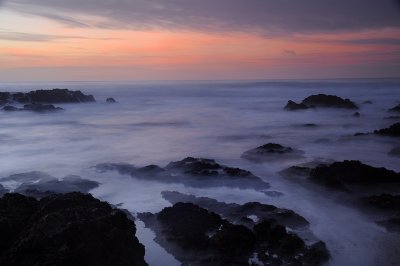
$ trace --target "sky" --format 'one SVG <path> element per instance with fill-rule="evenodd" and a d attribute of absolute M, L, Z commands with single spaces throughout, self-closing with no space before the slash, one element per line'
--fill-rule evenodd
<path fill-rule="evenodd" d="M 396 0 L 0 0 L 0 82 L 17 81 L 84 81 L 171 80 L 300 79 L 400 77 L 400 1 Z"/>

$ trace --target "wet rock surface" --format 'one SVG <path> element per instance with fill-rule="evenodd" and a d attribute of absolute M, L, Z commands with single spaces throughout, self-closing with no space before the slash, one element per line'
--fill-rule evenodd
<path fill-rule="evenodd" d="M 196 197 L 192 195 L 183 194 L 175 191 L 163 191 L 162 194 L 163 198 L 173 204 L 180 202 L 192 203 L 198 206 L 219 214 L 233 224 L 242 224 L 250 228 L 252 228 L 258 221 L 268 219 L 268 220 L 272 219 L 282 225 L 293 228 L 302 227 L 308 225 L 307 219 L 297 214 L 291 210 L 278 208 L 276 206 L 264 204 L 257 202 L 250 202 L 242 205 L 234 203 L 230 203 L 220 202 L 214 199 L 206 197 Z"/>
<path fill-rule="evenodd" d="M 155 232 L 157 242 L 173 255 L 184 265 L 248 265 L 254 256 L 262 263 L 277 265 L 320 265 L 329 259 L 329 254 L 324 244 L 320 242 L 308 247 L 300 237 L 287 231 L 284 226 L 279 225 L 273 220 L 264 220 L 252 227 L 247 227 L 240 224 L 234 224 L 215 213 L 191 203 L 178 202 L 171 207 L 164 208 L 161 212 L 155 214 L 143 213 L 138 216 L 145 224 Z"/>
<path fill-rule="evenodd" d="M 279 144 L 273 143 L 269 143 L 258 147 L 254 149 L 249 150 L 243 153 L 241 157 L 248 160 L 259 162 L 272 160 L 283 159 L 290 159 L 302 157 L 304 152 L 290 147 L 286 147 Z"/>
<path fill-rule="evenodd" d="M 396 123 L 387 128 L 384 128 L 379 130 L 375 130 L 374 133 L 374 134 L 378 135 L 385 136 L 399 137 L 400 135 L 400 123 Z"/>
<path fill-rule="evenodd" d="M 355 103 L 348 99 L 344 99 L 340 97 L 333 95 L 319 94 L 317 95 L 312 95 L 304 99 L 301 103 L 297 103 L 293 101 L 289 100 L 287 104 L 284 109 L 287 110 L 298 110 L 312 108 L 335 108 L 354 109 L 358 109 L 358 107 Z"/>
<path fill-rule="evenodd" d="M 400 104 L 399 104 L 395 106 L 394 107 L 389 109 L 388 111 L 391 112 L 399 112 L 400 114 Z"/>
<path fill-rule="evenodd" d="M 13 191 L 27 196 L 31 196 L 37 198 L 41 198 L 57 193 L 79 192 L 86 193 L 95 188 L 98 187 L 99 183 L 94 181 L 83 179 L 78 176 L 67 176 L 62 179 L 59 179 L 41 172 L 29 172 L 25 173 L 15 174 L 5 178 L 1 178 L 0 182 L 6 183 L 8 182 L 17 183 L 19 184 Z"/>
<path fill-rule="evenodd" d="M 393 184 L 400 185 L 400 174 L 382 167 L 374 167 L 364 164 L 359 161 L 347 161 L 338 162 L 328 165 L 320 165 L 310 170 L 310 178 L 317 183 L 328 187 L 347 190 L 351 190 L 351 186 L 373 186 L 389 184 Z"/>
<path fill-rule="evenodd" d="M 55 194 L 44 198 L 39 201 L 33 198 L 14 193 L 4 195 L 0 200 L 0 264 L 5 266 L 12 265 L 119 265 L 147 265 L 144 259 L 144 248 L 135 236 L 136 232 L 135 223 L 127 218 L 124 212 L 112 208 L 108 203 L 99 201 L 91 196 L 79 193 Z"/>
<path fill-rule="evenodd" d="M 100 164 L 95 167 L 101 172 L 115 170 L 122 174 L 128 174 L 135 178 L 166 183 L 181 183 L 186 186 L 197 187 L 234 187 L 242 189 L 253 189 L 261 191 L 265 189 L 269 188 L 269 184 L 265 182 L 250 172 L 242 169 L 222 165 L 211 159 L 210 159 L 188 157 L 180 161 L 172 162 L 163 168 L 156 165 L 151 165 L 143 167 L 137 167 L 127 164 L 114 164 L 110 163 Z"/>

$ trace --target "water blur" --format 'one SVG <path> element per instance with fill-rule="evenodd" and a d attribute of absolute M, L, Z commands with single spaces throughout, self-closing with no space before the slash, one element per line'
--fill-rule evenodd
<path fill-rule="evenodd" d="M 0 112 L 0 178 L 19 173 L 34 171 L 41 171 L 56 177 L 75 175 L 102 183 L 99 187 L 91 191 L 93 195 L 134 212 L 156 212 L 170 204 L 161 197 L 160 191 L 173 190 L 196 195 L 212 197 L 221 201 L 243 203 L 249 201 L 257 201 L 291 209 L 302 215 L 311 222 L 311 229 L 317 237 L 326 242 L 332 255 L 331 265 L 396 265 L 400 258 L 400 241 L 397 234 L 387 232 L 362 213 L 337 201 L 335 197 L 318 188 L 283 178 L 277 173 L 289 166 L 316 160 L 359 160 L 367 164 L 384 167 L 400 172 L 399 158 L 388 155 L 389 151 L 400 144 L 395 138 L 370 136 L 352 137 L 355 132 L 368 132 L 388 126 L 399 121 L 386 119 L 390 114 L 386 110 L 400 103 L 400 79 L 382 80 L 283 81 L 203 82 L 147 82 L 125 83 L 89 82 L 10 84 L 0 84 L 0 91 L 28 91 L 38 89 L 64 88 L 77 89 L 95 96 L 97 103 L 74 104 L 56 104 L 66 110 L 58 113 L 40 114 L 25 112 Z M 150 164 L 165 165 L 169 162 L 182 159 L 188 156 L 211 158 L 221 163 L 249 170 L 271 184 L 271 190 L 282 192 L 281 197 L 271 197 L 255 191 L 224 188 L 196 189 L 177 184 L 165 184 L 135 179 L 114 172 L 100 173 L 93 168 L 95 164 L 110 162 L 130 163 L 139 166 Z M 361 117 L 354 117 L 351 110 L 322 109 L 291 112 L 282 110 L 289 99 L 299 102 L 307 96 L 319 93 L 334 94 L 344 98 L 349 98 L 360 106 Z M 260 164 L 248 162 L 240 157 L 243 152 L 269 142 L 273 142 L 305 151 L 304 157 L 281 161 L 277 160 Z M 146 246 L 146 259 L 152 265 L 178 265 L 177 261 L 152 241 L 153 234 L 138 221 L 138 236 Z M 114 104 L 105 103 L 106 97 L 114 97 L 118 103 Z M 317 125 L 312 127 L 303 126 L 311 123 Z"/>

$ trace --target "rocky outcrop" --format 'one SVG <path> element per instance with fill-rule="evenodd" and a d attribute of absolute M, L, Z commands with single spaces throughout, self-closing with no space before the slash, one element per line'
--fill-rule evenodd
<path fill-rule="evenodd" d="M 400 104 L 397 105 L 387 111 L 391 112 L 400 112 Z"/>
<path fill-rule="evenodd" d="M 118 265 L 141 266 L 147 265 L 144 259 L 144 248 L 135 236 L 136 230 L 135 223 L 127 218 L 124 212 L 112 208 L 108 203 L 99 201 L 91 196 L 77 193 L 51 195 L 40 200 L 18 194 L 6 194 L 0 200 L 0 265 L 6 266 L 17 265 L 56 265 L 60 266 L 79 265 Z"/>
<path fill-rule="evenodd" d="M 302 157 L 304 152 L 294 149 L 290 147 L 286 147 L 279 144 L 273 143 L 269 143 L 258 147 L 254 149 L 249 150 L 243 153 L 241 157 L 245 159 L 258 162 L 259 161 L 265 161 L 281 159 L 292 159 Z"/>
<path fill-rule="evenodd" d="M 347 161 L 338 162 L 328 165 L 320 165 L 314 168 L 310 172 L 310 178 L 314 181 L 325 186 L 340 189 L 350 190 L 351 186 L 372 186 L 388 184 L 395 184 L 400 185 L 400 174 L 388 169 L 374 167 L 364 164 L 359 161 Z"/>
<path fill-rule="evenodd" d="M 358 109 L 358 107 L 355 103 L 348 99 L 344 99 L 340 97 L 333 95 L 319 94 L 317 95 L 312 95 L 306 98 L 300 103 L 296 103 L 292 101 L 288 101 L 288 103 L 284 109 L 287 110 L 296 110 L 312 108 L 335 108 L 354 109 Z"/>
<path fill-rule="evenodd" d="M 400 123 L 396 123 L 390 126 L 390 127 L 378 130 L 375 130 L 374 133 L 375 134 L 383 136 L 387 136 L 398 137 L 400 136 Z"/>
<path fill-rule="evenodd" d="M 110 97 L 106 99 L 106 102 L 109 103 L 116 103 L 116 100 L 114 98 Z"/>
<path fill-rule="evenodd" d="M 308 224 L 307 220 L 303 217 L 297 214 L 291 210 L 279 208 L 275 206 L 256 202 L 249 202 L 242 205 L 234 203 L 230 203 L 220 202 L 214 199 L 205 197 L 196 197 L 192 195 L 183 194 L 175 191 L 163 191 L 162 194 L 163 198 L 170 202 L 171 204 L 175 204 L 179 202 L 192 203 L 200 207 L 219 214 L 233 224 L 241 224 L 251 228 L 259 221 L 264 220 L 274 220 L 279 224 L 292 228 L 304 227 Z"/>
<path fill-rule="evenodd" d="M 115 170 L 122 174 L 128 174 L 135 178 L 161 182 L 166 183 L 180 183 L 192 187 L 234 187 L 242 189 L 252 189 L 260 191 L 269 188 L 269 184 L 265 182 L 250 172 L 242 169 L 222 165 L 211 159 L 210 159 L 188 157 L 180 161 L 172 162 L 163 168 L 156 165 L 151 165 L 143 167 L 137 167 L 127 164 L 114 164 L 110 163 L 100 164 L 95 167 L 101 172 L 106 171 Z"/>
<path fill-rule="evenodd" d="M 156 241 L 179 260 L 184 265 L 247 265 L 255 256 L 261 263 L 277 265 L 320 265 L 329 258 L 329 254 L 324 244 L 320 242 L 308 247 L 301 238 L 294 234 L 287 231 L 284 227 L 271 220 L 263 220 L 251 228 L 238 224 L 234 224 L 224 219 L 220 215 L 190 203 L 179 202 L 170 207 L 165 208 L 157 214 L 145 213 L 139 214 L 139 218 L 144 221 L 145 225 L 153 230 L 156 235 Z"/>

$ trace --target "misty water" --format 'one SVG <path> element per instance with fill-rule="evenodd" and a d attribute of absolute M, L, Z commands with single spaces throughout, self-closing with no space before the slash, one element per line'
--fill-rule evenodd
<path fill-rule="evenodd" d="M 97 103 L 59 104 L 65 111 L 54 113 L 39 114 L 28 112 L 0 112 L 0 177 L 6 177 L 12 174 L 34 171 L 41 171 L 59 178 L 72 174 L 100 182 L 100 186 L 90 191 L 94 196 L 133 212 L 157 212 L 171 204 L 160 196 L 163 190 L 173 190 L 189 194 L 214 198 L 220 201 L 241 203 L 256 201 L 291 209 L 303 216 L 311 223 L 310 228 L 314 235 L 325 242 L 332 256 L 327 265 L 397 265 L 400 260 L 400 239 L 398 234 L 388 231 L 376 224 L 372 217 L 340 201 L 340 194 L 329 192 L 304 180 L 295 180 L 282 177 L 278 172 L 290 166 L 311 161 L 358 160 L 370 165 L 400 171 L 400 158 L 388 155 L 389 151 L 400 144 L 397 138 L 371 136 L 353 137 L 355 132 L 368 132 L 388 126 L 398 121 L 386 119 L 388 109 L 400 103 L 400 80 L 386 80 L 279 81 L 207 82 L 137 82 L 133 83 L 89 82 L 9 84 L 0 84 L 0 91 L 26 91 L 59 87 L 78 90 L 95 96 Z M 186 187 L 181 184 L 168 184 L 136 179 L 113 172 L 100 173 L 93 167 L 100 163 L 129 163 L 139 167 L 154 163 L 164 167 L 169 162 L 183 159 L 188 156 L 210 158 L 220 163 L 249 170 L 270 184 L 270 191 L 282 192 L 283 196 L 275 197 L 249 189 L 243 190 L 232 188 L 198 188 Z M 319 93 L 333 94 L 353 100 L 360 106 L 361 117 L 354 117 L 352 110 L 322 109 L 290 112 L 283 109 L 289 99 L 299 102 L 305 97 Z M 241 158 L 242 152 L 270 142 L 277 143 L 304 151 L 304 157 L 287 160 L 273 160 L 263 163 L 252 163 Z M 180 265 L 177 261 L 153 241 L 154 235 L 141 221 L 136 221 L 139 239 L 146 247 L 146 260 L 151 265 Z M 4 187 L 12 189 L 18 187 L 18 182 L 3 182 Z M 106 97 L 113 97 L 119 102 L 115 104 L 105 103 Z M 314 123 L 316 127 L 304 127 L 309 123 Z"/>

